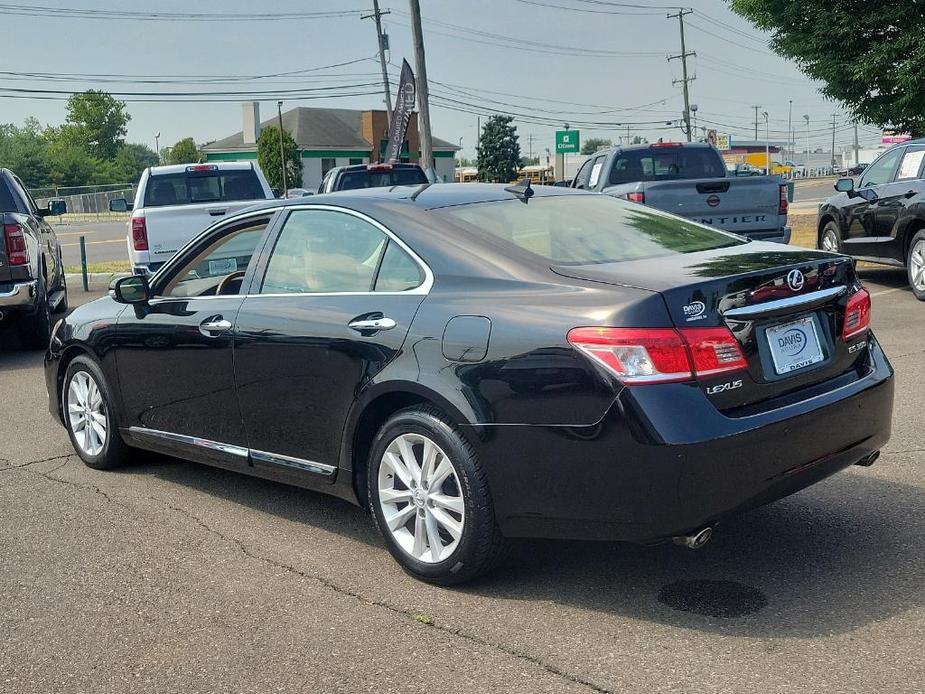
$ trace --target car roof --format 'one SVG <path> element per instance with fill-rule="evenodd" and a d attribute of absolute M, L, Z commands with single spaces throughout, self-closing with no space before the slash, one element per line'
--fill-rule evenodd
<path fill-rule="evenodd" d="M 316 195 L 309 200 L 302 198 L 283 200 L 268 200 L 249 208 L 244 212 L 250 212 L 281 207 L 328 204 L 334 206 L 367 208 L 389 203 L 405 204 L 416 209 L 425 210 L 477 203 L 519 199 L 510 184 L 462 183 L 436 183 L 432 184 L 408 185 L 357 189 Z M 594 192 L 575 189 L 540 185 L 532 188 L 535 197 L 550 197 L 568 195 L 600 195 Z"/>

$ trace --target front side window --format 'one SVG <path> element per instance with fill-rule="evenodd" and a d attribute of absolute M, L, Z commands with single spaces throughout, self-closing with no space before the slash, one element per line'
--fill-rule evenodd
<path fill-rule="evenodd" d="M 239 294 L 245 272 L 252 259 L 269 220 L 261 219 L 227 230 L 179 267 L 170 277 L 159 294 L 166 297 L 195 297 Z"/>
<path fill-rule="evenodd" d="M 861 180 L 859 187 L 862 188 L 885 184 L 891 181 L 901 155 L 905 151 L 904 148 L 897 148 L 896 150 L 888 152 L 883 155 L 867 168 Z"/>
<path fill-rule="evenodd" d="M 526 205 L 517 200 L 508 200 L 460 205 L 433 211 L 475 235 L 505 245 L 512 251 L 527 251 L 547 263 L 566 265 L 615 262 L 672 255 L 739 245 L 746 242 L 739 237 L 642 206 L 626 203 L 609 196 L 585 195 L 533 197 Z"/>

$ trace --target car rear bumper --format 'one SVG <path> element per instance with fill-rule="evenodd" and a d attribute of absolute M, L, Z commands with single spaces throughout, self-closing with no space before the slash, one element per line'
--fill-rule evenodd
<path fill-rule="evenodd" d="M 789 244 L 791 239 L 791 227 L 787 226 L 777 229 L 750 231 L 743 234 L 750 239 L 758 241 L 777 242 L 775 243 Z"/>
<path fill-rule="evenodd" d="M 741 418 L 726 417 L 711 405 L 696 384 L 671 384 L 624 390 L 602 421 L 592 427 L 507 426 L 481 427 L 480 457 L 487 473 L 501 530 L 508 536 L 622 540 L 649 542 L 679 535 L 716 522 L 733 513 L 782 498 L 865 459 L 885 445 L 890 436 L 893 395 L 893 370 L 874 338 L 870 336 L 870 370 L 850 384 L 775 410 Z"/>
<path fill-rule="evenodd" d="M 8 284 L 0 284 L 0 311 L 13 310 L 21 311 L 34 309 L 36 304 L 36 283 L 33 279 L 32 281 L 20 282 Z"/>

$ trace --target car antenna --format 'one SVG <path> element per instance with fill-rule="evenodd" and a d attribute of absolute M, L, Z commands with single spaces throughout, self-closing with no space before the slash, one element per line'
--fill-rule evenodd
<path fill-rule="evenodd" d="M 525 204 L 527 204 L 529 199 L 533 196 L 535 192 L 531 186 L 531 182 L 529 178 L 525 178 L 516 184 L 511 186 L 505 187 L 505 191 L 512 193 Z"/>

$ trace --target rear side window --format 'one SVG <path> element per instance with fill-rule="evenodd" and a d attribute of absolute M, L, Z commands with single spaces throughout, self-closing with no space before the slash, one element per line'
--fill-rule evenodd
<path fill-rule="evenodd" d="M 513 250 L 526 251 L 547 262 L 558 265 L 577 265 L 615 262 L 672 255 L 738 245 L 746 242 L 739 237 L 638 205 L 627 203 L 605 195 L 569 195 L 534 198 L 527 204 L 512 200 L 454 206 L 433 212 L 461 225 L 472 234 L 508 245 Z"/>
<path fill-rule="evenodd" d="M 16 201 L 4 180 L 0 177 L 0 212 L 13 212 L 18 211 Z"/>
<path fill-rule="evenodd" d="M 668 180 L 692 179 L 714 177 L 722 177 L 726 175 L 725 162 L 711 149 L 705 148 L 667 147 L 623 152 L 616 157 L 609 176 L 609 183 L 614 184 Z"/>
<path fill-rule="evenodd" d="M 412 289 L 419 286 L 423 281 L 423 275 L 420 267 L 411 257 L 394 242 L 390 241 L 386 249 L 375 284 L 375 291 L 398 292 Z"/>
<path fill-rule="evenodd" d="M 173 174 L 152 175 L 148 180 L 145 192 L 144 207 L 153 207 L 218 202 L 228 202 L 264 199 L 265 195 L 254 170 L 239 170 L 190 171 Z"/>

